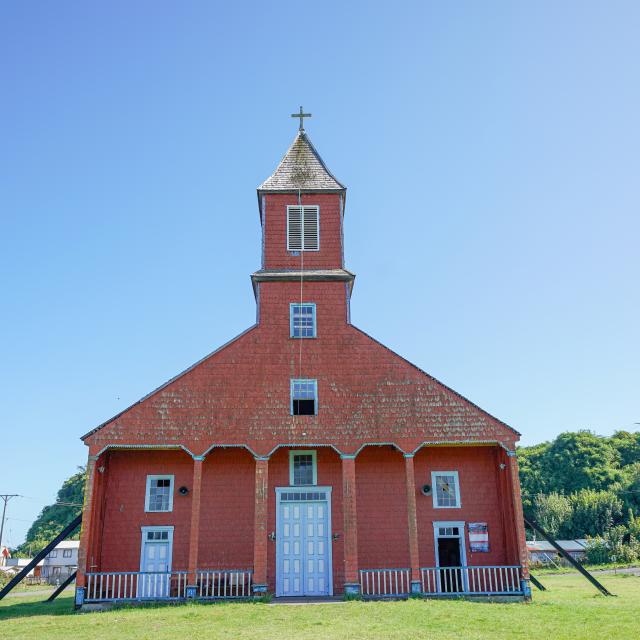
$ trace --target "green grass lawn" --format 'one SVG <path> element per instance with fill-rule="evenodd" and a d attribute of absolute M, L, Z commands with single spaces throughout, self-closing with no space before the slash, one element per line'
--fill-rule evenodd
<path fill-rule="evenodd" d="M 439 640 L 489 638 L 493 639 L 532 638 L 540 637 L 544 640 L 573 639 L 636 639 L 640 637 L 640 576 L 602 575 L 604 585 L 619 597 L 608 598 L 601 595 L 582 578 L 575 575 L 545 576 L 546 593 L 535 591 L 533 604 L 421 600 L 389 602 L 351 602 L 322 605 L 293 606 L 246 603 L 187 604 L 170 606 L 118 608 L 98 613 L 73 613 L 71 597 L 65 597 L 52 604 L 40 603 L 36 597 L 7 598 L 0 603 L 0 638 L 16 640 L 23 638 L 103 640 L 128 638 L 158 640 L 179 638 L 200 639 L 320 639 L 392 639 L 433 638 Z"/>

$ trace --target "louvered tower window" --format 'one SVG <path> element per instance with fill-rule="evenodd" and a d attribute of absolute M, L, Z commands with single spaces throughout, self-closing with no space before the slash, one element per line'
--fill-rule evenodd
<path fill-rule="evenodd" d="M 315 251 L 319 250 L 319 206 L 287 206 L 287 249 L 290 251 Z"/>

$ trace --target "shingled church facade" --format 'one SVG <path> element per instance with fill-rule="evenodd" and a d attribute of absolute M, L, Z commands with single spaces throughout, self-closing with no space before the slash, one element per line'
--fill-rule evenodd
<path fill-rule="evenodd" d="M 346 188 L 329 172 L 302 127 L 275 172 L 257 190 L 262 237 L 262 267 L 251 276 L 258 316 L 255 325 L 82 438 L 89 450 L 76 597 L 76 604 L 121 600 L 249 597 L 267 592 L 280 596 L 329 596 L 348 593 L 377 597 L 422 593 L 429 596 L 459 595 L 528 597 L 526 552 L 515 445 L 518 433 L 351 324 L 350 303 L 355 275 L 345 268 L 343 238 Z"/>

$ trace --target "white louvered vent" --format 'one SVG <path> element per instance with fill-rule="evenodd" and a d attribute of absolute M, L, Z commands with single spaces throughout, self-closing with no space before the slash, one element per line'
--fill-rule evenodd
<path fill-rule="evenodd" d="M 290 251 L 315 251 L 319 250 L 319 206 L 287 206 L 287 249 Z"/>

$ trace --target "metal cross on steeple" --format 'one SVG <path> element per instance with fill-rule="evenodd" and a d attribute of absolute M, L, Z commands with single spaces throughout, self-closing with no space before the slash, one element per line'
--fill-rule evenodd
<path fill-rule="evenodd" d="M 304 127 L 303 120 L 306 117 L 312 117 L 312 114 L 303 112 L 303 108 L 301 105 L 299 113 L 297 113 L 291 114 L 291 117 L 300 119 L 299 131 L 304 131 Z"/>

